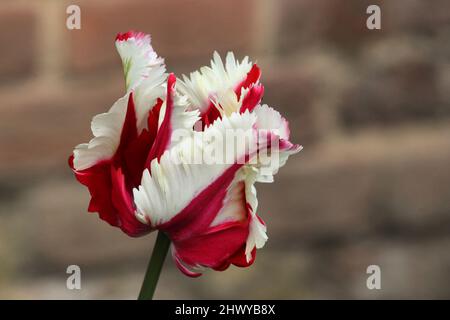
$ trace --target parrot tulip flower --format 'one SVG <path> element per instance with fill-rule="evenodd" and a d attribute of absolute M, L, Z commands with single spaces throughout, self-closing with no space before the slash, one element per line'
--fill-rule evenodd
<path fill-rule="evenodd" d="M 206 268 L 223 271 L 232 265 L 247 267 L 255 261 L 256 249 L 262 248 L 267 240 L 265 224 L 257 212 L 256 182 L 273 182 L 273 177 L 291 154 L 300 151 L 301 147 L 290 142 L 288 121 L 274 109 L 261 103 L 264 89 L 260 82 L 261 70 L 246 57 L 240 62 L 229 52 L 224 61 L 215 52 L 211 64 L 180 79 L 166 73 L 163 59 L 158 57 L 150 44 L 150 36 L 137 32 L 127 32 L 116 37 L 116 47 L 122 60 L 125 76 L 126 92 L 107 112 L 94 117 L 91 124 L 93 140 L 76 146 L 69 163 L 79 181 L 89 189 L 91 199 L 88 210 L 99 213 L 100 218 L 131 236 L 140 236 L 157 229 L 170 240 L 173 259 L 180 270 L 188 276 L 197 277 Z M 192 154 L 204 155 L 217 146 L 217 141 L 209 137 L 226 137 L 229 132 L 236 134 L 246 132 L 245 142 L 233 144 L 232 153 L 228 152 L 230 141 L 224 139 L 226 161 L 206 162 L 192 162 Z"/>

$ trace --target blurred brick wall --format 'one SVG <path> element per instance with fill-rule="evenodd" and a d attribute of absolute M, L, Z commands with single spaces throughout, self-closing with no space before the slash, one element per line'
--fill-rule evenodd
<path fill-rule="evenodd" d="M 395 1 L 355 0 L 237 0 L 219 1 L 197 0 L 160 0 L 0 1 L 0 131 L 0 285 L 1 297 L 134 297 L 154 237 L 131 240 L 86 213 L 88 193 L 73 180 L 65 162 L 74 145 L 90 139 L 90 118 L 106 110 L 123 92 L 122 68 L 114 46 L 114 34 L 135 28 L 152 34 L 154 48 L 165 59 L 169 70 L 181 75 L 208 63 L 215 49 L 223 55 L 230 49 L 241 58 L 247 54 L 261 65 L 266 92 L 265 102 L 276 107 L 290 119 L 293 139 L 306 148 L 282 169 L 274 185 L 259 185 L 260 210 L 269 227 L 269 243 L 259 254 L 255 266 L 248 270 L 230 270 L 223 274 L 208 274 L 196 281 L 184 278 L 167 262 L 169 270 L 163 277 L 159 296 L 171 298 L 301 298 L 450 297 L 450 198 L 450 41 L 450 2 L 443 0 L 399 0 Z M 72 263 L 82 265 L 90 280 L 81 294 L 65 291 L 65 267 Z M 380 264 L 383 274 L 383 290 L 374 292 L 365 288 L 365 268 L 370 264 Z M 366 9 L 369 4 L 379 4 L 382 11 L 382 30 L 366 30 Z M 81 30 L 67 30 L 65 9 L 70 3 L 81 6 Z M 268 273 L 273 275 L 270 291 L 263 285 Z"/>

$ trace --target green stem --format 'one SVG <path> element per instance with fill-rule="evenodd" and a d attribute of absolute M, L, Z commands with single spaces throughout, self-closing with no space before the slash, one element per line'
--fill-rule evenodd
<path fill-rule="evenodd" d="M 170 245 L 170 240 L 163 232 L 159 231 L 157 237 L 155 245 L 149 262 L 141 289 L 137 300 L 151 300 L 153 297 L 159 277 L 162 267 Z"/>

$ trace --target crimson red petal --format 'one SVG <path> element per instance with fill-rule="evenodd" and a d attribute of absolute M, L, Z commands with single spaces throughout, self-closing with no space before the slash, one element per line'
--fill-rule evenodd
<path fill-rule="evenodd" d="M 73 154 L 69 159 L 69 165 L 72 169 L 77 180 L 82 184 L 88 187 L 88 189 L 91 195 L 91 200 L 88 209 L 89 212 L 98 212 L 101 219 L 106 221 L 113 226 L 119 226 L 119 221 L 117 211 L 113 205 L 111 199 L 111 191 L 112 185 L 110 173 L 110 161 L 101 162 L 87 170 L 79 171 L 75 171 L 73 164 Z"/>
<path fill-rule="evenodd" d="M 111 199 L 114 206 L 117 210 L 119 219 L 119 227 L 127 234 L 131 236 L 140 236 L 147 233 L 151 230 L 148 225 L 144 224 L 137 220 L 134 214 L 135 211 L 132 197 L 128 191 L 125 182 L 125 177 L 122 172 L 120 168 L 116 169 L 111 166 L 112 187 L 111 192 Z"/>
<path fill-rule="evenodd" d="M 187 267 L 186 267 L 180 259 L 176 254 L 173 254 L 173 258 L 177 267 L 178 267 L 181 272 L 190 277 L 195 278 L 201 276 L 201 273 L 192 271 Z"/>
<path fill-rule="evenodd" d="M 257 83 L 261 76 L 261 71 L 259 67 L 255 64 L 254 64 L 251 69 L 247 74 L 246 78 L 235 88 L 235 92 L 238 98 L 239 100 L 240 98 L 242 88 L 248 88 Z"/>
<path fill-rule="evenodd" d="M 125 41 L 129 39 L 130 38 L 140 38 L 145 37 L 145 35 L 144 33 L 132 30 L 129 31 L 124 33 L 118 33 L 116 36 L 115 40 L 118 41 Z"/>
<path fill-rule="evenodd" d="M 245 259 L 245 246 L 249 233 L 250 212 L 244 196 L 242 206 L 243 213 L 239 220 L 226 221 L 214 226 L 210 226 L 226 203 L 224 203 L 227 192 L 241 164 L 235 164 L 228 169 L 190 202 L 188 206 L 167 223 L 161 225 L 157 228 L 166 232 L 173 242 L 175 260 L 181 271 L 189 276 L 197 276 L 197 274 L 192 275 L 188 267 L 194 267 L 198 266 L 212 268 L 216 270 L 226 270 L 231 263 L 241 266 L 249 266 L 254 259 L 247 263 Z M 245 193 L 245 188 L 240 189 Z"/>
<path fill-rule="evenodd" d="M 246 257 L 245 250 L 245 245 L 244 245 L 229 259 L 231 263 L 239 267 L 247 267 L 253 264 L 256 258 L 256 247 L 252 250 L 251 254 L 251 258 L 248 262 Z"/>
<path fill-rule="evenodd" d="M 155 140 L 157 131 L 158 121 L 160 109 L 162 104 L 162 100 L 158 99 L 154 107 L 149 112 L 147 120 L 148 124 L 148 128 L 143 130 L 137 138 L 129 142 L 124 151 L 125 157 L 124 155 L 123 165 L 127 173 L 128 189 L 130 190 L 134 187 L 139 186 L 141 181 L 142 175 L 144 168 L 147 168 L 147 158 L 151 148 Z"/>
<path fill-rule="evenodd" d="M 136 123 L 136 115 L 133 97 L 134 95 L 130 94 L 123 126 L 120 138 L 120 142 L 115 154 L 112 159 L 106 160 L 99 163 L 90 168 L 78 171 L 74 169 L 73 162 L 73 154 L 69 160 L 69 164 L 73 171 L 78 181 L 87 187 L 91 195 L 91 200 L 88 209 L 89 212 L 98 212 L 101 219 L 106 221 L 113 226 L 119 227 L 127 234 L 134 237 L 143 235 L 151 230 L 150 226 L 142 223 L 135 218 L 134 213 L 135 210 L 131 195 L 132 189 L 140 184 L 142 173 L 145 166 L 147 155 L 155 139 L 156 129 L 153 124 L 154 118 L 159 116 L 159 108 L 162 102 L 158 101 L 154 112 L 150 111 L 148 121 L 152 126 L 138 134 Z"/>

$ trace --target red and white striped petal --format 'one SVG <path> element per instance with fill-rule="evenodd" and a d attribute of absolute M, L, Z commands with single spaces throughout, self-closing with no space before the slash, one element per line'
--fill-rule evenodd
<path fill-rule="evenodd" d="M 240 98 L 234 94 L 234 91 L 230 89 L 227 91 L 217 95 L 213 101 L 214 105 L 220 110 L 221 117 L 227 117 L 230 113 L 250 111 L 257 116 L 256 128 L 260 131 L 260 141 L 257 141 L 264 152 L 259 154 L 259 164 L 256 166 L 260 168 L 257 180 L 259 182 L 273 182 L 273 177 L 286 162 L 289 156 L 298 152 L 303 148 L 299 145 L 293 144 L 289 141 L 290 134 L 288 121 L 276 110 L 266 105 L 259 105 L 264 90 L 261 85 L 254 85 L 249 88 L 242 88 Z M 269 166 L 262 167 L 262 164 L 269 164 Z"/>
<path fill-rule="evenodd" d="M 241 62 L 236 61 L 233 53 L 229 52 L 226 57 L 225 66 L 218 52 L 214 52 L 210 67 L 206 66 L 197 71 L 191 73 L 189 78 L 183 75 L 183 81 L 180 81 L 179 89 L 181 93 L 187 96 L 189 107 L 193 108 L 197 108 L 203 111 L 209 106 L 211 97 L 219 93 L 224 92 L 231 88 L 234 89 L 245 80 L 247 73 L 251 70 L 252 64 L 246 56 Z"/>
<path fill-rule="evenodd" d="M 164 73 L 165 69 L 164 60 L 157 56 L 151 45 L 151 40 L 150 36 L 141 32 L 131 31 L 118 34 L 115 42 L 116 48 L 122 60 L 126 83 L 127 92 L 129 92 L 135 88 L 146 78 L 153 72 L 160 73 Z"/>
<path fill-rule="evenodd" d="M 249 266 L 256 258 L 256 249 L 262 248 L 267 240 L 265 223 L 257 214 L 258 203 L 254 184 L 258 181 L 270 182 L 280 166 L 284 165 L 289 155 L 297 152 L 302 148 L 289 142 L 289 124 L 276 110 L 260 104 L 264 89 L 259 80 L 261 73 L 257 65 L 252 64 L 246 56 L 241 62 L 236 61 L 233 53 L 228 53 L 224 63 L 216 51 L 209 67 L 204 67 L 179 81 L 177 88 L 174 74 L 166 75 L 163 59 L 157 56 L 151 45 L 150 36 L 139 32 L 132 31 L 116 36 L 116 46 L 123 63 L 127 92 L 107 112 L 93 117 L 91 128 L 94 136 L 89 142 L 77 146 L 68 161 L 79 181 L 87 186 L 92 196 L 88 211 L 97 211 L 102 219 L 120 228 L 130 236 L 140 236 L 156 228 L 167 233 L 172 241 L 172 254 L 179 269 L 189 276 L 198 276 L 204 267 L 222 271 L 232 264 L 243 267 Z M 209 164 L 204 158 L 197 163 L 195 155 L 204 156 L 217 146 L 215 136 L 228 137 L 231 131 L 248 133 L 244 142 L 235 144 L 232 156 L 226 155 L 226 161 Z M 266 157 L 277 155 L 279 161 L 270 171 L 265 170 L 260 159 L 266 150 Z M 187 129 L 187 135 L 178 141 L 174 138 L 177 129 Z M 192 129 L 199 118 L 202 124 L 201 131 Z M 220 147 L 224 153 L 228 152 L 229 141 Z M 267 133 L 260 142 L 259 130 Z M 279 148 L 275 148 L 274 142 L 279 140 Z"/>
<path fill-rule="evenodd" d="M 220 114 L 220 117 L 224 117 L 228 116 L 232 113 L 237 112 L 243 113 L 247 110 L 252 111 L 261 101 L 264 91 L 264 87 L 260 84 L 254 85 L 248 88 L 241 88 L 241 93 L 239 96 L 233 89 L 229 89 L 226 91 L 218 93 L 214 98 L 211 98 L 211 101 L 216 108 Z"/>
<path fill-rule="evenodd" d="M 199 273 L 198 268 L 206 267 L 221 270 L 226 269 L 230 264 L 235 262 L 235 256 L 242 251 L 249 233 L 249 216 L 245 199 L 243 181 L 234 182 L 233 175 L 236 175 L 237 166 L 228 170 L 215 181 L 201 192 L 181 214 L 159 228 L 168 233 L 173 241 L 173 254 L 176 261 L 186 268 L 180 269 L 188 275 L 184 269 Z"/>
<path fill-rule="evenodd" d="M 181 271 L 190 276 L 199 276 L 198 268 L 205 267 L 224 270 L 231 264 L 242 266 L 248 266 L 255 260 L 255 248 L 261 248 L 267 240 L 265 225 L 256 214 L 257 205 L 256 191 L 253 185 L 256 178 L 257 170 L 239 159 L 245 159 L 249 161 L 252 156 L 247 145 L 243 145 L 237 150 L 232 164 L 192 164 L 191 152 L 201 152 L 209 146 L 197 142 L 194 136 L 164 153 L 159 161 L 153 159 L 150 170 L 145 170 L 140 187 L 133 190 L 137 218 L 142 222 L 168 233 L 173 243 L 172 253 L 177 264 Z M 217 120 L 198 135 L 207 135 L 214 131 L 224 135 L 229 129 L 255 130 L 256 116 L 247 111 L 241 114 L 235 112 L 228 117 Z M 249 140 L 248 144 L 257 143 Z"/>
<path fill-rule="evenodd" d="M 94 116 L 90 127 L 94 136 L 89 142 L 76 146 L 70 160 L 70 164 L 78 180 L 88 188 L 92 196 L 88 211 L 98 212 L 101 218 L 120 228 L 129 235 L 136 236 L 149 231 L 149 226 L 141 223 L 134 216 L 134 204 L 131 196 L 133 188 L 139 185 L 150 149 L 154 145 L 158 130 L 158 121 L 163 102 L 166 98 L 166 82 L 167 76 L 162 59 L 157 57 L 150 44 L 150 36 L 137 32 L 128 32 L 123 34 L 119 34 L 116 39 L 116 46 L 123 63 L 127 89 L 127 93 L 115 103 L 108 112 Z"/>
<path fill-rule="evenodd" d="M 203 123 L 206 126 L 210 125 L 215 119 L 220 118 L 224 108 L 218 105 L 218 99 L 229 99 L 244 100 L 240 97 L 243 90 L 258 84 L 260 73 L 259 68 L 255 65 L 246 57 L 240 62 L 236 60 L 234 55 L 231 51 L 227 55 L 224 64 L 218 53 L 214 52 L 210 67 L 206 66 L 197 71 L 191 73 L 189 78 L 183 75 L 183 79 L 180 83 L 178 89 L 181 94 L 187 97 L 187 101 L 189 109 L 199 109 L 202 117 Z M 237 110 L 229 110 L 228 114 Z M 230 96 L 234 93 L 235 97 Z"/>
<path fill-rule="evenodd" d="M 118 124 L 123 123 L 122 128 L 117 129 L 119 143 L 113 152 L 112 148 L 108 152 L 114 153 L 106 158 L 101 147 L 108 144 L 116 132 L 107 126 L 92 127 L 94 132 L 97 136 L 88 144 L 81 148 L 77 147 L 68 161 L 76 177 L 83 185 L 87 186 L 91 194 L 91 199 L 88 210 L 99 213 L 100 218 L 115 226 L 119 227 L 130 236 L 138 236 L 150 231 L 149 226 L 141 223 L 134 216 L 134 206 L 131 196 L 131 189 L 139 183 L 149 148 L 153 142 L 154 134 L 145 130 L 138 136 L 136 125 L 136 117 L 132 94 L 129 95 L 124 118 L 121 122 L 117 121 Z M 102 121 L 111 121 L 116 114 L 116 108 L 121 107 L 124 101 L 120 100 L 113 108 L 112 112 L 96 118 L 95 124 L 99 123 L 103 125 Z M 87 160 L 92 161 L 92 165 L 81 162 Z M 93 157 L 85 157 L 91 152 Z M 148 114 L 150 120 L 152 115 Z"/>
<path fill-rule="evenodd" d="M 193 126 L 198 117 L 198 111 L 185 112 L 185 104 L 179 103 L 175 93 L 175 77 L 171 75 L 166 86 L 168 93 L 162 109 L 163 102 L 160 98 L 155 106 L 146 113 L 147 127 L 139 132 L 137 126 L 137 109 L 135 105 L 133 92 L 118 100 L 108 113 L 102 114 L 94 117 L 92 128 L 94 138 L 87 144 L 80 145 L 75 148 L 70 164 L 80 182 L 88 187 L 92 197 L 91 204 L 88 211 L 98 211 L 101 218 L 113 225 L 118 226 L 129 235 L 140 235 L 151 228 L 147 224 L 144 229 L 134 215 L 134 205 L 131 198 L 132 188 L 139 185 L 144 170 L 153 158 L 158 158 L 171 144 L 171 133 L 178 128 L 186 128 L 192 131 Z M 158 128 L 158 118 L 163 119 Z M 145 86 L 145 81 L 137 87 Z"/>
<path fill-rule="evenodd" d="M 73 152 L 74 158 L 73 162 L 75 170 L 84 170 L 93 166 L 103 161 L 111 159 L 116 153 L 119 146 L 130 99 L 133 101 L 133 111 L 135 114 L 134 124 L 137 129 L 137 133 L 141 134 L 144 129 L 155 132 L 158 128 L 149 128 L 149 115 L 152 111 L 154 107 L 160 107 L 160 99 L 165 97 L 164 90 L 159 81 L 154 83 L 155 87 L 146 86 L 146 82 L 141 84 L 137 89 L 147 90 L 147 96 L 152 95 L 155 99 L 145 101 L 140 96 L 137 104 L 133 95 L 129 93 L 116 101 L 108 112 L 94 116 L 91 123 L 91 130 L 94 137 L 87 143 L 83 143 L 76 146 Z M 162 93 L 161 97 L 157 96 Z"/>
<path fill-rule="evenodd" d="M 246 241 L 245 253 L 246 261 L 249 262 L 253 258 L 254 260 L 254 253 L 255 249 L 259 249 L 263 247 L 268 239 L 266 232 L 267 230 L 266 226 L 260 217 L 256 213 L 258 206 L 257 193 L 256 189 L 254 185 L 257 180 L 258 174 L 258 170 L 253 166 L 247 166 L 244 170 L 243 174 L 245 177 L 245 194 L 246 200 L 248 204 L 250 213 L 249 234 Z"/>
<path fill-rule="evenodd" d="M 267 132 L 266 141 L 259 141 L 260 144 L 267 144 L 269 152 L 260 154 L 259 159 L 260 163 L 266 163 L 270 162 L 270 166 L 265 168 L 259 172 L 257 179 L 258 182 L 273 182 L 273 177 L 278 171 L 280 167 L 284 166 L 290 155 L 297 153 L 302 150 L 302 146 L 289 142 L 290 134 L 288 121 L 282 117 L 280 113 L 274 109 L 266 105 L 258 105 L 253 111 L 257 118 L 256 126 L 259 131 Z M 269 146 L 276 141 L 277 145 Z M 264 135 L 260 135 L 260 139 L 265 137 Z M 272 161 L 274 159 L 277 161 Z"/>
<path fill-rule="evenodd" d="M 173 145 L 172 135 L 175 130 L 180 129 L 186 129 L 192 132 L 194 124 L 199 120 L 199 114 L 198 110 L 188 111 L 186 109 L 186 105 L 185 101 L 179 97 L 175 89 L 176 77 L 171 73 L 168 78 L 166 100 L 161 107 L 157 136 L 148 156 L 146 167 L 149 167 L 152 160 L 156 158 L 159 160 L 163 153 Z"/>
<path fill-rule="evenodd" d="M 148 114 L 157 103 L 159 99 L 164 100 L 166 95 L 167 88 L 166 90 L 167 75 L 164 68 L 156 68 L 149 73 L 148 77 L 143 80 L 134 90 L 133 95 L 136 107 L 136 119 L 138 132 L 141 133 L 145 129 L 149 129 L 147 120 Z"/>
<path fill-rule="evenodd" d="M 251 263 L 255 256 L 255 249 L 259 249 L 263 247 L 268 238 L 266 233 L 267 229 L 261 218 L 256 214 L 258 203 L 255 185 L 258 172 L 252 165 L 247 165 L 238 171 L 234 182 L 230 187 L 227 192 L 223 207 L 216 217 L 211 226 L 218 226 L 225 223 L 243 221 L 245 216 L 247 223 L 248 233 L 245 242 L 245 250 L 241 254 L 244 258 L 241 260 L 245 263 Z"/>
<path fill-rule="evenodd" d="M 220 210 L 217 215 L 212 222 L 210 226 L 213 227 L 218 226 L 225 223 L 239 221 L 243 220 L 247 218 L 247 204 L 245 194 L 245 182 L 239 179 L 235 178 L 233 182 L 228 189 L 224 201 L 224 206 Z"/>
<path fill-rule="evenodd" d="M 94 116 L 91 123 L 91 129 L 94 136 L 88 143 L 83 143 L 76 146 L 73 152 L 74 157 L 73 162 L 75 170 L 83 170 L 89 168 L 102 161 L 111 159 L 115 153 L 119 144 L 123 125 L 128 105 L 129 93 L 115 102 L 108 112 Z"/>
<path fill-rule="evenodd" d="M 236 151 L 233 156 L 235 160 L 230 164 L 216 164 L 206 165 L 193 163 L 193 154 L 202 154 L 208 146 L 202 143 L 198 143 L 197 137 L 193 136 L 186 139 L 163 154 L 159 160 L 156 158 L 151 161 L 150 170 L 145 170 L 139 188 L 133 190 L 134 197 L 137 209 L 137 217 L 143 222 L 150 221 L 153 226 L 157 226 L 170 220 L 185 208 L 193 198 L 222 174 L 236 163 L 238 158 L 245 157 L 245 152 L 249 149 L 244 145 L 236 146 Z M 247 112 L 243 114 L 234 113 L 228 118 L 218 120 L 202 134 L 208 135 L 215 131 L 225 136 L 226 131 L 235 129 L 252 130 L 256 120 L 255 116 Z"/>
<path fill-rule="evenodd" d="M 255 108 L 253 112 L 257 117 L 257 125 L 258 129 L 267 130 L 272 131 L 278 135 L 280 139 L 288 140 L 290 136 L 290 132 L 288 122 L 285 118 L 283 118 L 279 112 L 265 104 L 264 105 L 260 105 Z"/>

